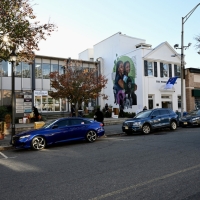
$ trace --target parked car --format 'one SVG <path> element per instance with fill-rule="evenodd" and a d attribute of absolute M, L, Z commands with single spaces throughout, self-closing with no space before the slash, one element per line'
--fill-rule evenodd
<path fill-rule="evenodd" d="M 189 126 L 196 126 L 200 125 L 200 108 L 199 110 L 195 110 L 182 117 L 180 120 L 180 126 L 184 127 Z"/>
<path fill-rule="evenodd" d="M 12 145 L 17 148 L 31 148 L 35 150 L 40 150 L 44 148 L 48 145 L 62 142 L 80 140 L 86 140 L 89 142 L 93 142 L 99 137 L 104 135 L 105 131 L 102 123 L 87 119 L 71 117 L 72 118 L 62 118 L 54 120 L 47 121 L 42 128 L 26 131 L 16 135 L 12 137 Z"/>
<path fill-rule="evenodd" d="M 169 128 L 172 130 L 176 130 L 179 123 L 178 116 L 175 112 L 170 109 L 164 108 L 159 108 L 155 109 L 143 111 L 137 114 L 134 118 L 124 121 L 122 125 L 122 131 L 128 134 L 131 134 L 137 132 L 142 132 L 145 134 L 149 134 L 152 130 L 162 128 Z"/>

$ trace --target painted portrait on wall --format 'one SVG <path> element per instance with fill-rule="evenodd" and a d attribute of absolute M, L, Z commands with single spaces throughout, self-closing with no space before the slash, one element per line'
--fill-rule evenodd
<path fill-rule="evenodd" d="M 120 111 L 125 109 L 132 108 L 133 105 L 137 105 L 137 97 L 135 93 L 136 89 L 137 91 L 137 86 L 135 81 L 136 77 L 136 68 L 133 61 L 130 57 L 126 56 L 122 56 L 117 58 L 114 62 L 113 72 L 112 75 L 113 83 L 114 103 L 118 105 L 119 105 L 119 107 Z"/>

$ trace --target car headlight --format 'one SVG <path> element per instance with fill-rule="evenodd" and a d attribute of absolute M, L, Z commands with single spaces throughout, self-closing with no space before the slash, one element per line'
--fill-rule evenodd
<path fill-rule="evenodd" d="M 134 121 L 133 126 L 138 126 L 142 123 L 140 122 L 135 122 Z"/>
<path fill-rule="evenodd" d="M 21 136 L 20 139 L 28 138 L 30 135 L 23 135 L 25 136 Z"/>
<path fill-rule="evenodd" d="M 193 121 L 195 121 L 199 119 L 199 117 L 196 117 L 194 118 L 190 119 Z"/>

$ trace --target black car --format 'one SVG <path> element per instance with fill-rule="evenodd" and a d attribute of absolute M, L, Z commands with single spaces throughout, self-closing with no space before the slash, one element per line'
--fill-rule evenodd
<path fill-rule="evenodd" d="M 180 126 L 184 127 L 189 126 L 199 126 L 200 124 L 200 108 L 199 110 L 195 110 L 182 117 L 180 120 Z"/>
<path fill-rule="evenodd" d="M 131 134 L 135 132 L 142 132 L 145 134 L 149 134 L 152 130 L 162 128 L 169 128 L 172 130 L 176 130 L 177 127 L 179 123 L 178 115 L 173 111 L 171 109 L 165 108 L 158 108 L 156 109 L 155 109 L 143 111 L 137 114 L 134 118 L 124 121 L 122 127 L 122 131 L 128 134 Z"/>

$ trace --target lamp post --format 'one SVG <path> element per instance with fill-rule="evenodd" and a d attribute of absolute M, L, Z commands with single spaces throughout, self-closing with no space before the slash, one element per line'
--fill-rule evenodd
<path fill-rule="evenodd" d="M 12 53 L 10 55 L 10 60 L 12 64 L 11 66 L 12 68 L 12 94 L 11 92 L 12 96 L 12 129 L 11 136 L 11 140 L 12 142 L 12 138 L 15 134 L 15 111 L 16 107 L 15 98 L 15 78 L 14 69 L 17 56 L 14 49 L 13 51 L 12 49 Z"/>
<path fill-rule="evenodd" d="M 184 102 L 184 89 L 183 85 L 184 71 L 184 63 L 185 65 L 184 56 L 184 48 L 185 50 L 192 44 L 190 43 L 189 42 L 188 46 L 184 46 L 184 25 L 187 20 L 192 14 L 195 10 L 200 4 L 200 3 L 198 4 L 184 17 L 182 17 L 182 23 L 181 40 L 181 47 L 179 48 L 178 46 L 180 45 L 176 44 L 174 46 L 175 49 L 181 49 L 181 117 L 183 116 Z"/>

